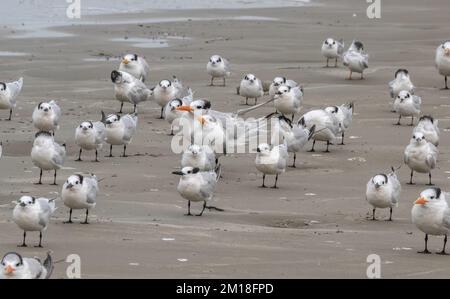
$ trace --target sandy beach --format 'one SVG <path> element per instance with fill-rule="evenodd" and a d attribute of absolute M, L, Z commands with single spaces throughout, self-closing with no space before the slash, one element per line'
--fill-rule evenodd
<path fill-rule="evenodd" d="M 24 88 L 11 122 L 0 120 L 0 137 L 4 147 L 0 165 L 0 254 L 16 250 L 26 256 L 44 256 L 48 250 L 53 251 L 54 259 L 60 261 L 70 254 L 77 254 L 82 258 L 82 278 L 366 278 L 367 256 L 374 253 L 382 257 L 382 278 L 440 278 L 450 276 L 450 265 L 446 256 L 416 254 L 423 248 L 423 235 L 411 222 L 411 207 L 428 181 L 427 175 L 416 175 L 417 186 L 406 186 L 410 171 L 403 163 L 403 152 L 411 137 L 411 126 L 394 126 L 398 116 L 390 112 L 388 84 L 400 66 L 408 69 L 423 101 L 422 111 L 438 119 L 442 131 L 438 167 L 433 173 L 433 182 L 447 192 L 450 173 L 450 92 L 441 90 L 445 82 L 434 67 L 435 48 L 449 37 L 448 22 L 450 7 L 447 0 L 418 1 L 382 1 L 382 19 L 371 20 L 366 17 L 367 2 L 358 0 L 320 0 L 304 7 L 220 10 L 168 10 L 145 13 L 91 16 L 82 17 L 83 24 L 50 28 L 67 36 L 52 38 L 37 38 L 19 29 L 0 27 L 0 51 L 24 53 L 18 56 L 0 55 L 0 80 L 9 81 L 24 76 Z M 330 154 L 321 153 L 325 146 L 318 143 L 315 155 L 305 151 L 298 156 L 298 168 L 289 170 L 280 177 L 279 190 L 260 189 L 261 176 L 254 167 L 255 154 L 230 155 L 222 159 L 223 177 L 218 186 L 214 203 L 226 212 L 206 211 L 203 217 L 185 217 L 187 202 L 175 191 L 179 178 L 170 173 L 180 168 L 180 157 L 170 150 L 169 124 L 158 118 L 160 108 L 154 103 L 145 103 L 140 109 L 138 132 L 128 150 L 129 158 L 119 158 L 119 147 L 114 150 L 115 158 L 106 158 L 106 147 L 100 154 L 101 163 L 92 163 L 93 153 L 84 156 L 84 162 L 75 162 L 79 150 L 74 142 L 75 127 L 85 120 L 100 120 L 100 111 L 116 112 L 120 104 L 114 99 L 110 73 L 118 67 L 120 54 L 129 52 L 145 56 L 151 68 L 149 87 L 174 74 L 195 91 L 195 97 L 210 99 L 215 110 L 235 111 L 244 107 L 242 98 L 236 94 L 236 87 L 245 74 L 253 73 L 263 80 L 270 80 L 281 74 L 302 83 L 305 90 L 304 111 L 353 101 L 356 106 L 353 125 L 347 135 L 346 146 L 332 146 Z M 102 179 L 97 207 L 92 211 L 90 226 L 79 225 L 85 212 L 74 211 L 76 225 L 64 225 L 69 210 L 60 201 L 44 238 L 44 249 L 17 249 L 22 233 L 12 220 L 13 201 L 24 195 L 53 197 L 60 192 L 65 179 L 75 172 L 92 172 Z M 40 172 L 31 162 L 30 153 L 35 132 L 31 120 L 33 109 L 41 100 L 58 100 L 63 111 L 63 120 L 55 140 L 67 144 L 69 154 L 63 170 L 59 171 L 57 187 L 51 186 L 52 172 L 44 173 L 44 186 L 35 186 Z M 320 51 L 321 43 L 328 37 L 343 38 L 348 46 L 355 37 L 363 41 L 370 58 L 365 80 L 347 81 L 348 71 L 343 66 L 327 69 Z M 394 210 L 394 222 L 387 222 L 389 211 L 377 211 L 380 221 L 369 221 L 372 209 L 365 200 L 365 187 L 372 175 L 401 166 L 399 173 L 403 189 L 399 208 Z M 232 74 L 227 87 L 209 87 L 209 78 L 205 70 L 209 57 L 220 53 L 232 63 Z M 66 278 L 67 262 L 55 264 L 54 278 Z M 431 237 L 429 247 L 434 251 L 441 250 L 442 238 Z M 273 106 L 268 106 L 251 114 L 259 117 L 273 112 Z M 28 244 L 38 242 L 38 233 L 28 233 Z M 8 118 L 8 110 L 0 110 L 0 119 Z M 124 112 L 132 112 L 132 105 L 125 105 Z"/>

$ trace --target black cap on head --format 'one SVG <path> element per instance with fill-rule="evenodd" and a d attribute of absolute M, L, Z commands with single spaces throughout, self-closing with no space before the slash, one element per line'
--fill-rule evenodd
<path fill-rule="evenodd" d="M 420 121 L 424 120 L 428 120 L 432 123 L 434 123 L 434 119 L 433 117 L 428 115 L 426 115 L 422 116 L 419 120 Z"/>
<path fill-rule="evenodd" d="M 440 188 L 436 187 L 431 189 L 435 190 L 436 194 L 436 198 L 440 198 L 442 192 Z"/>
<path fill-rule="evenodd" d="M 395 74 L 395 79 L 399 73 L 405 73 L 407 76 L 409 74 L 408 70 L 404 69 L 398 69 Z"/>
<path fill-rule="evenodd" d="M 119 72 L 115 70 L 113 72 L 112 70 L 111 77 L 112 82 L 114 82 L 115 83 L 117 79 L 117 78 L 121 77 L 121 76 L 120 72 Z"/>
<path fill-rule="evenodd" d="M 76 174 L 76 177 L 77 175 L 80 181 L 80 184 L 83 184 L 84 176 L 80 174 Z"/>
<path fill-rule="evenodd" d="M 6 90 L 6 84 L 2 82 L 0 82 L 0 85 L 2 85 L 4 90 Z"/>
<path fill-rule="evenodd" d="M 53 137 L 53 135 L 49 132 L 43 131 L 41 131 L 35 134 L 35 138 L 41 137 L 42 136 L 49 137 Z"/>

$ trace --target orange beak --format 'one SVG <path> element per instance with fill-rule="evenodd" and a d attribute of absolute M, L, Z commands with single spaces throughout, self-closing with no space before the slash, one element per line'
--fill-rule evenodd
<path fill-rule="evenodd" d="M 420 199 L 416 200 L 415 205 L 424 205 L 428 203 L 428 202 L 427 200 L 423 198 L 418 198 Z"/>
<path fill-rule="evenodd" d="M 126 59 L 124 59 L 123 61 L 122 59 L 122 63 L 126 65 L 130 62 Z"/>
<path fill-rule="evenodd" d="M 176 110 L 180 111 L 184 111 L 191 112 L 193 111 L 193 108 L 189 106 L 179 106 L 181 107 L 177 107 Z"/>
<path fill-rule="evenodd" d="M 198 117 L 197 119 L 202 125 L 202 126 L 206 124 L 207 123 L 206 119 L 202 117 Z"/>
<path fill-rule="evenodd" d="M 445 49 L 445 53 L 446 55 L 450 55 L 450 49 Z"/>
<path fill-rule="evenodd" d="M 9 264 L 6 269 L 6 273 L 8 274 L 12 274 L 14 271 L 14 270 Z"/>

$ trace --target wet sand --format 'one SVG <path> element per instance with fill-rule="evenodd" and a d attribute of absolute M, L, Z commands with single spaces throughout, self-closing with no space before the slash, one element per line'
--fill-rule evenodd
<path fill-rule="evenodd" d="M 382 19 L 367 20 L 365 1 L 348 0 L 336 2 L 326 0 L 318 6 L 300 8 L 197 11 L 166 11 L 145 14 L 101 16 L 102 24 L 78 25 L 57 29 L 76 36 L 44 39 L 10 39 L 5 36 L 21 34 L 6 28 L 0 28 L 2 51 L 30 53 L 26 56 L 1 57 L 1 78 L 6 81 L 24 76 L 24 89 L 11 122 L 0 121 L 0 137 L 4 145 L 4 156 L 0 161 L 0 254 L 17 250 L 22 233 L 11 220 L 13 205 L 8 203 L 24 195 L 53 197 L 60 189 L 65 179 L 74 172 L 93 172 L 102 179 L 97 207 L 91 214 L 91 225 L 64 225 L 69 213 L 61 201 L 44 237 L 44 249 L 27 248 L 19 252 L 26 256 L 44 256 L 47 250 L 52 250 L 56 261 L 74 253 L 82 257 L 82 278 L 366 278 L 367 255 L 375 253 L 382 258 L 382 276 L 386 278 L 443 278 L 450 273 L 448 258 L 436 255 L 424 256 L 415 253 L 423 248 L 423 235 L 410 223 L 411 206 L 428 181 L 426 175 L 417 175 L 417 186 L 406 186 L 410 172 L 405 165 L 399 172 L 403 187 L 400 205 L 394 212 L 394 222 L 368 220 L 372 209 L 365 201 L 365 186 L 371 176 L 402 164 L 404 147 L 409 143 L 412 127 L 394 125 L 397 116 L 390 112 L 387 84 L 398 67 L 407 67 L 423 101 L 423 112 L 439 119 L 442 132 L 439 162 L 432 180 L 447 191 L 450 166 L 448 129 L 450 125 L 450 92 L 440 90 L 445 82 L 434 68 L 434 49 L 448 37 L 448 17 L 450 9 L 446 0 L 410 1 L 408 6 L 383 2 Z M 254 166 L 254 155 L 232 155 L 223 159 L 223 178 L 218 186 L 215 204 L 226 212 L 206 212 L 203 217 L 185 217 L 187 202 L 175 191 L 179 179 L 170 173 L 179 167 L 181 158 L 170 151 L 169 124 L 157 119 L 160 110 L 155 103 L 147 103 L 141 107 L 138 133 L 128 149 L 129 158 L 105 158 L 106 150 L 101 153 L 101 163 L 92 163 L 93 155 L 84 156 L 85 162 L 74 162 L 78 150 L 74 143 L 74 128 L 85 119 L 100 119 L 100 110 L 116 112 L 120 105 L 114 98 L 109 73 L 119 65 L 117 60 L 103 61 L 102 55 L 116 56 L 129 51 L 144 54 L 152 69 L 150 86 L 162 79 L 176 75 L 200 97 L 210 98 L 214 108 L 221 111 L 234 111 L 241 108 L 242 101 L 235 88 L 245 74 L 251 72 L 266 81 L 281 74 L 302 83 L 305 88 L 305 110 L 353 101 L 356 105 L 356 115 L 345 146 L 333 146 L 329 155 L 319 151 L 325 148 L 320 143 L 317 154 L 303 153 L 298 157 L 298 166 L 280 177 L 280 190 L 260 189 L 261 179 Z M 43 186 L 35 186 L 40 171 L 32 166 L 30 155 L 34 132 L 30 117 L 34 108 L 41 100 L 57 99 L 63 110 L 63 122 L 55 140 L 68 143 L 69 155 L 64 169 L 58 175 L 59 187 L 49 186 L 53 174 L 45 173 Z M 366 80 L 346 81 L 347 69 L 326 69 L 320 51 L 321 41 L 330 36 L 344 39 L 348 45 L 355 37 L 363 40 L 370 57 Z M 210 56 L 218 52 L 232 62 L 233 72 L 228 87 L 208 87 L 209 79 L 204 69 Z M 167 38 L 168 48 L 134 48 L 127 42 L 115 42 L 110 40 L 124 38 Z M 60 262 L 56 266 L 53 278 L 64 278 L 67 264 Z M 429 249 L 441 250 L 442 238 L 432 237 Z M 37 233 L 29 233 L 28 244 L 33 245 L 38 239 Z M 268 106 L 252 115 L 265 115 L 274 110 Z M 85 216 L 83 211 L 74 212 L 77 223 Z M 380 220 L 388 218 L 388 211 L 378 211 Z M 8 116 L 6 110 L 0 112 L 1 119 Z M 167 21 L 149 22 L 159 17 Z"/>

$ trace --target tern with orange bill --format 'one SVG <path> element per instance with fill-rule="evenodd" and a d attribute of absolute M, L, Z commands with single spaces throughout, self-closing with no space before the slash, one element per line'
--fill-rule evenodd
<path fill-rule="evenodd" d="M 149 78 L 149 74 L 150 70 L 149 66 L 145 59 L 137 54 L 127 54 L 122 57 L 122 60 L 119 67 L 119 71 L 125 72 L 131 75 L 140 81 L 145 82 Z"/>
<path fill-rule="evenodd" d="M 446 251 L 447 237 L 450 232 L 450 194 L 442 191 L 440 188 L 432 188 L 426 190 L 421 193 L 419 199 L 417 199 L 412 209 L 412 221 L 418 229 L 425 233 L 425 250 L 418 253 L 428 254 L 432 254 L 428 249 L 428 242 L 429 236 L 444 236 L 444 243 L 442 251 L 437 254 L 447 255 Z"/>
<path fill-rule="evenodd" d="M 47 253 L 46 259 L 42 262 L 38 257 L 31 258 L 23 257 L 19 254 L 15 252 L 10 252 L 4 255 L 0 263 L 0 279 L 49 279 L 53 271 L 54 265 L 50 253 Z"/>

